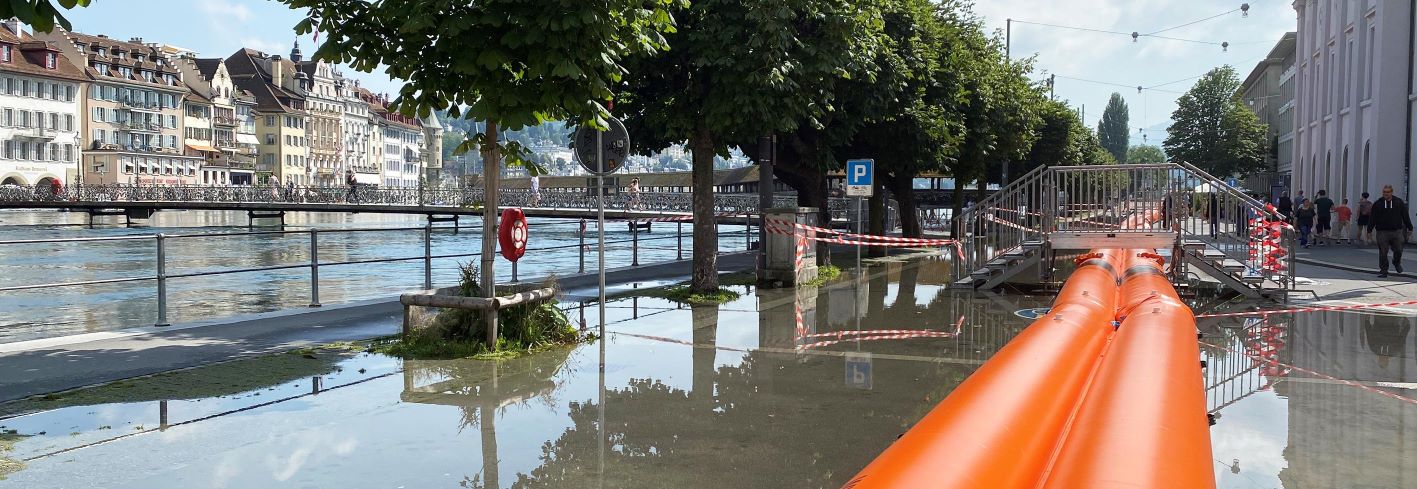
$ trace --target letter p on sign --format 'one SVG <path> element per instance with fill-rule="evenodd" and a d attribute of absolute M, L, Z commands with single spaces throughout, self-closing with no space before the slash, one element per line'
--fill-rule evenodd
<path fill-rule="evenodd" d="M 846 161 L 846 195 L 850 197 L 872 197 L 874 188 L 874 160 L 868 159 L 857 159 Z"/>

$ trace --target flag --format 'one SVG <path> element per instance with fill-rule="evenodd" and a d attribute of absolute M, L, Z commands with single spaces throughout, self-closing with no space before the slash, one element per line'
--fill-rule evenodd
<path fill-rule="evenodd" d="M 318 46 L 318 42 L 320 33 L 319 28 L 319 21 L 313 19 L 312 24 L 314 28 L 313 42 Z"/>

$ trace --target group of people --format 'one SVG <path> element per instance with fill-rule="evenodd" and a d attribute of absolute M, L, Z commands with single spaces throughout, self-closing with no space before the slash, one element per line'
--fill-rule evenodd
<path fill-rule="evenodd" d="M 1351 243 L 1355 233 L 1359 244 L 1375 244 L 1379 252 L 1379 277 L 1387 277 L 1390 267 L 1399 273 L 1403 272 L 1401 258 L 1404 244 L 1413 232 L 1411 217 L 1404 202 L 1393 194 L 1393 186 L 1384 185 L 1381 196 L 1375 201 L 1371 200 L 1369 192 L 1363 192 L 1356 208 L 1356 232 L 1348 230 L 1355 213 L 1346 197 L 1337 206 L 1324 190 L 1318 190 L 1312 200 L 1305 196 L 1301 189 L 1292 199 L 1286 191 L 1274 201 L 1276 210 L 1299 230 L 1299 244 L 1307 249 L 1316 244 L 1323 246 L 1331 241 Z M 1337 227 L 1333 227 L 1333 218 L 1337 216 Z"/>

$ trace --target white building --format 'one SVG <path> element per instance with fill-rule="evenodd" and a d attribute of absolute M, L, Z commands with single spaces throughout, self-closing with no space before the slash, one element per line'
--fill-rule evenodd
<path fill-rule="evenodd" d="M 18 21 L 6 21 L 0 29 L 0 146 L 0 184 L 31 185 L 75 184 L 79 177 L 81 114 L 81 83 L 87 79 L 54 45 L 34 38 L 22 30 Z"/>
<path fill-rule="evenodd" d="M 1294 154 L 1294 136 L 1295 80 L 1297 72 L 1295 60 L 1296 33 L 1290 32 L 1283 35 L 1266 57 L 1257 64 L 1241 84 L 1240 95 L 1247 107 L 1256 113 L 1261 123 L 1267 124 L 1267 144 L 1273 145 L 1266 157 L 1266 172 L 1246 178 L 1245 187 L 1261 191 L 1268 191 L 1275 187 L 1286 188 L 1290 186 L 1289 179 L 1293 172 Z"/>
<path fill-rule="evenodd" d="M 384 187 L 415 188 L 419 186 L 424 167 L 421 158 L 423 138 L 423 132 L 416 119 L 406 118 L 394 113 L 387 113 L 382 125 L 384 148 Z"/>
<path fill-rule="evenodd" d="M 1292 190 L 1303 190 L 1309 197 L 1322 188 L 1338 203 L 1346 197 L 1355 203 L 1364 190 L 1376 196 L 1383 184 L 1393 184 L 1399 197 L 1413 198 L 1409 177 L 1413 115 L 1410 77 L 1413 73 L 1412 19 L 1411 2 L 1364 0 L 1296 0 L 1293 5 L 1298 14 Z"/>
<path fill-rule="evenodd" d="M 382 134 L 378 124 L 379 117 L 372 109 L 370 103 L 361 96 L 358 81 L 350 79 L 339 79 L 337 83 L 341 101 L 344 106 L 341 131 L 343 140 L 342 156 L 345 168 L 354 170 L 356 182 L 364 184 L 382 184 L 382 177 L 380 169 L 382 165 Z"/>

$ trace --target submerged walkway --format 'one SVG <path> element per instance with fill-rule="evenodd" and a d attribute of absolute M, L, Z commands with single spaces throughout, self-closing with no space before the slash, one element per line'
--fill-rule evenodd
<path fill-rule="evenodd" d="M 0 379 L 0 402 L 133 377 L 332 342 L 361 340 L 398 333 L 401 311 L 396 292 L 391 292 L 388 298 L 313 309 L 298 309 L 162 327 L 147 327 L 4 344 L 0 344 L 0 371 L 7 374 Z M 688 280 L 692 263 L 688 260 L 607 270 L 608 295 L 639 285 L 654 286 Z M 565 276 L 558 279 L 565 291 L 564 302 L 592 300 L 597 294 L 597 273 Z M 721 273 L 755 269 L 756 253 L 737 253 L 719 256 L 718 268 Z"/>

